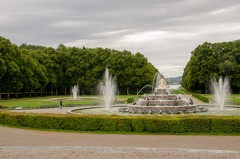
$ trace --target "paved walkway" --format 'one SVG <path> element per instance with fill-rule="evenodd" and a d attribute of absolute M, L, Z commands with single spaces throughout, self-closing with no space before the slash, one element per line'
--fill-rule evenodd
<path fill-rule="evenodd" d="M 202 136 L 180 135 L 138 135 L 116 134 L 98 134 L 84 133 L 62 132 L 43 131 L 12 128 L 0 126 L 0 158 L 9 159 L 24 159 L 28 158 L 35 159 L 44 159 L 49 158 L 53 159 L 62 158 L 66 159 L 83 158 L 111 158 L 115 159 L 126 158 L 136 158 L 140 159 L 145 158 L 151 158 L 156 159 L 158 158 L 173 159 L 177 158 L 182 159 L 196 159 L 203 158 L 205 159 L 210 158 L 216 159 L 223 158 L 240 159 L 240 136 Z"/>
<path fill-rule="evenodd" d="M 39 109 L 23 110 L 10 110 L 13 112 L 19 112 L 34 113 L 42 113 L 57 114 L 67 114 L 67 111 L 71 109 L 75 109 L 80 107 L 63 107 L 62 109 L 58 108 L 53 108 L 43 109 Z"/>

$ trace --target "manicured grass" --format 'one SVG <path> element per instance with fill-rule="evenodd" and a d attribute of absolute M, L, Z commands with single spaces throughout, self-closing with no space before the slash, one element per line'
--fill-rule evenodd
<path fill-rule="evenodd" d="M 240 105 L 240 94 L 231 94 L 229 97 L 230 103 Z"/>
<path fill-rule="evenodd" d="M 176 89 L 172 90 L 172 93 L 175 94 L 192 94 L 192 93 L 188 91 L 183 87 L 182 86 L 178 89 Z"/>
<path fill-rule="evenodd" d="M 90 99 L 91 97 L 95 97 L 93 96 L 84 96 L 84 99 L 82 100 L 67 100 L 68 98 L 70 99 L 70 97 L 68 96 L 48 96 L 44 97 L 38 97 L 28 98 L 14 99 L 4 100 L 0 100 L 0 105 L 1 105 L 5 106 L 10 107 L 22 106 L 20 107 L 28 106 L 32 106 L 30 107 L 37 106 L 50 105 L 54 105 L 59 104 L 59 100 L 62 99 L 63 99 L 63 105 L 70 104 L 89 104 L 93 103 L 100 102 L 100 99 Z"/>
<path fill-rule="evenodd" d="M 230 104 L 236 105 L 240 105 L 240 94 L 232 94 L 228 96 L 228 98 L 227 103 Z M 210 101 L 211 103 L 214 102 L 214 95 L 212 94 L 201 94 L 202 96 L 207 97 Z"/>
<path fill-rule="evenodd" d="M 74 104 L 72 105 L 89 105 L 93 104 L 94 105 L 97 103 L 101 103 L 102 101 L 101 97 L 97 96 L 94 96 L 89 95 L 85 96 L 80 96 L 78 97 L 82 100 L 67 100 L 70 99 L 70 96 L 55 96 L 37 97 L 28 98 L 14 99 L 4 100 L 0 100 L 0 105 L 5 106 L 10 108 L 13 107 L 28 107 L 26 106 L 32 107 L 36 107 L 50 105 L 59 105 L 59 100 L 62 99 L 63 99 L 63 106 Z M 124 102 L 130 97 L 136 97 L 132 95 L 120 95 L 115 97 L 118 99 L 120 100 L 118 101 Z M 94 99 L 98 97 L 99 97 L 98 99 Z"/>

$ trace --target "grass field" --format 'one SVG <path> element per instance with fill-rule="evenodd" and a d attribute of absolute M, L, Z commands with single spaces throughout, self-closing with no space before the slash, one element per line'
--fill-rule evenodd
<path fill-rule="evenodd" d="M 227 99 L 227 103 L 236 105 L 240 105 L 240 94 L 232 94 L 230 95 L 229 95 Z M 212 94 L 202 94 L 200 95 L 207 97 L 212 103 L 214 100 L 214 95 Z"/>
<path fill-rule="evenodd" d="M 94 95 L 96 96 L 90 95 L 86 95 L 84 96 L 80 96 L 78 97 L 82 100 L 71 100 L 71 96 L 53 96 L 37 97 L 27 98 L 15 99 L 3 100 L 5 99 L 0 100 L 0 106 L 9 107 L 7 108 L 24 107 L 38 107 L 42 106 L 45 107 L 49 107 L 58 106 L 59 104 L 60 99 L 63 99 L 63 106 L 74 105 L 92 105 L 101 104 L 103 100 L 102 100 L 100 96 Z M 228 98 L 228 103 L 231 104 L 235 104 L 240 105 L 240 94 L 231 94 Z M 122 103 L 126 103 L 127 99 L 131 97 L 132 98 L 137 97 L 134 95 L 119 95 L 115 97 L 119 100 L 118 101 Z M 174 95 L 175 94 L 183 94 L 183 93 L 187 94 L 191 94 L 191 93 L 186 91 L 183 87 L 178 90 L 173 90 Z M 207 97 L 212 103 L 214 100 L 214 95 L 212 94 L 202 94 L 200 95 Z"/>
<path fill-rule="evenodd" d="M 89 95 L 90 96 L 79 96 L 80 100 L 71 100 L 71 97 L 67 96 L 55 96 L 37 97 L 28 98 L 14 99 L 4 100 L 0 100 L 0 105 L 11 108 L 12 107 L 31 107 L 48 106 L 59 105 L 59 102 L 61 98 L 63 101 L 63 106 L 70 105 L 94 105 L 98 103 L 100 104 L 102 101 L 101 97 L 97 96 L 93 96 Z M 132 95 L 119 95 L 121 96 L 116 96 L 116 97 L 119 101 L 124 102 L 130 97 L 136 97 Z"/>

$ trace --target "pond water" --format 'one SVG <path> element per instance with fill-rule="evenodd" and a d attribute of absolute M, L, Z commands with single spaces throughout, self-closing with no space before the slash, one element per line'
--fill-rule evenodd
<path fill-rule="evenodd" d="M 226 107 L 222 110 L 220 110 L 220 108 L 216 106 L 205 106 L 209 109 L 208 110 L 207 112 L 199 113 L 192 113 L 189 115 L 219 115 L 232 116 L 236 116 L 240 115 L 240 108 L 236 106 L 237 107 L 231 107 L 233 106 Z M 75 110 L 74 113 L 83 114 L 97 114 L 114 115 L 124 115 L 122 116 L 129 115 L 143 115 L 141 114 L 123 113 L 118 111 L 118 109 L 121 107 L 110 107 L 109 111 L 108 109 L 107 111 L 105 107 L 102 107 L 98 108 L 93 108 L 87 109 Z M 148 114 L 151 115 L 157 115 L 161 116 L 162 115 L 167 115 L 165 114 Z M 149 115 L 147 114 L 142 114 L 145 115 Z M 184 114 L 179 114 L 182 115 L 186 115 Z M 170 115 L 174 115 L 176 114 L 172 114 Z M 177 113 L 176 115 L 178 115 Z"/>

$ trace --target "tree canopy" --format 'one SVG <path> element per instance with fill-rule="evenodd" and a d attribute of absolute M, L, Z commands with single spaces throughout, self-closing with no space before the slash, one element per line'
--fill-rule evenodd
<path fill-rule="evenodd" d="M 232 92 L 239 93 L 240 89 L 240 39 L 235 41 L 226 42 L 218 43 L 213 43 L 205 42 L 201 45 L 197 46 L 193 52 L 192 52 L 190 60 L 187 64 L 184 71 L 181 84 L 188 90 L 193 91 L 198 91 L 202 93 L 208 93 L 210 89 L 211 84 L 210 83 L 211 79 L 215 78 L 224 77 L 228 77 L 230 81 L 231 85 Z"/>
<path fill-rule="evenodd" d="M 37 92 L 43 94 L 69 94 L 71 86 L 78 85 L 82 94 L 93 94 L 97 93 L 97 85 L 102 80 L 105 69 L 107 67 L 112 75 L 116 77 L 118 89 L 120 93 L 125 94 L 129 91 L 134 93 L 146 84 L 151 84 L 155 73 L 157 72 L 157 69 L 140 53 L 133 54 L 127 50 L 121 51 L 105 48 L 87 48 L 67 47 L 61 44 L 56 48 L 34 45 L 30 45 L 25 43 L 19 46 L 11 43 L 10 40 L 0 36 L 0 92 L 22 92 L 22 94 L 28 93 L 32 94 Z"/>

